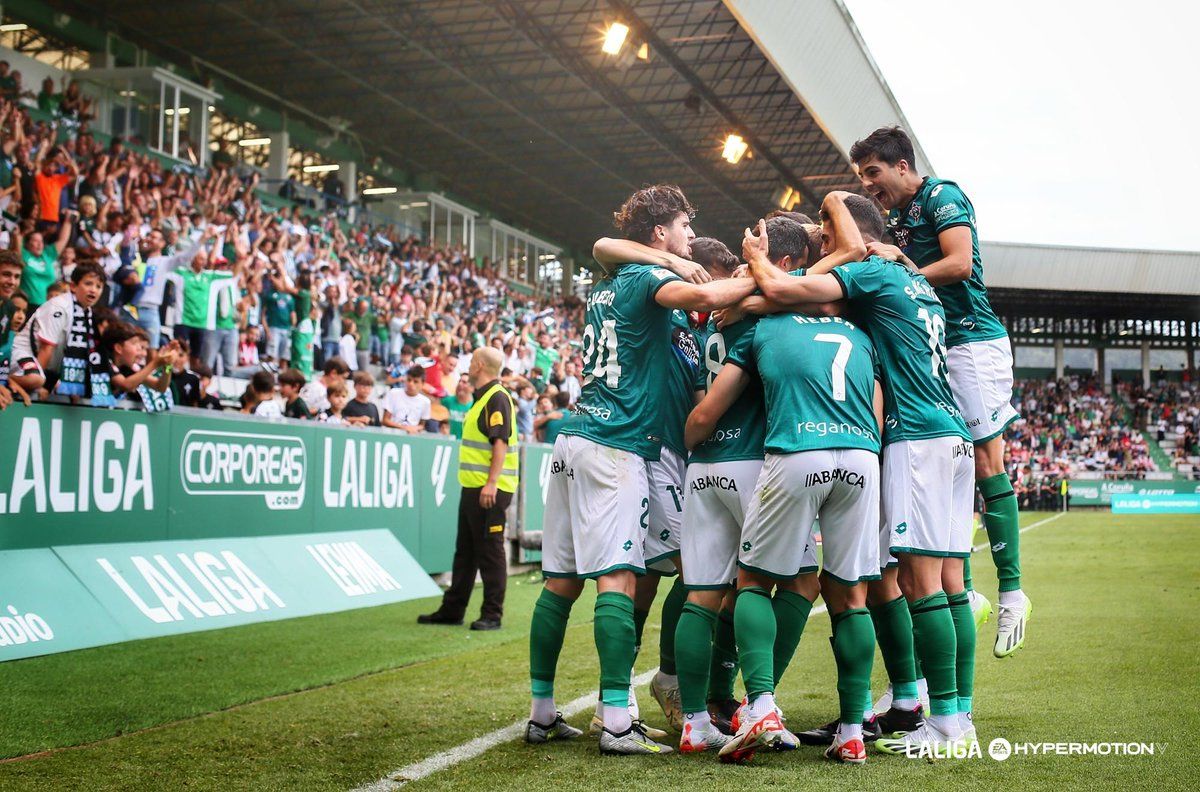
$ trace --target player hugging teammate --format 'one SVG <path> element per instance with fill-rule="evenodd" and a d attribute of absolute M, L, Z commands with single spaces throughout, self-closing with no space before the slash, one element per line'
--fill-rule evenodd
<path fill-rule="evenodd" d="M 819 227 L 802 215 L 780 213 L 745 233 L 742 266 L 722 242 L 695 238 L 690 226 L 694 211 L 678 188 L 660 185 L 635 192 L 614 216 L 625 239 L 600 239 L 593 253 L 607 273 L 591 290 L 584 336 L 584 385 L 577 410 L 555 444 L 543 542 L 545 588 L 535 608 L 530 636 L 532 704 L 526 740 L 534 744 L 582 735 L 555 710 L 552 685 L 570 608 L 588 578 L 598 581 L 594 628 L 601 669 L 600 700 L 593 723 L 603 753 L 669 754 L 665 733 L 640 721 L 630 686 L 632 666 L 661 575 L 679 574 L 662 605 L 661 665 L 650 685 L 685 753 L 716 752 L 723 761 L 745 762 L 757 752 L 821 743 L 829 760 L 863 764 L 868 741 L 885 753 L 913 757 L 962 752 L 978 745 L 972 714 L 976 631 L 991 605 L 970 590 L 972 508 L 978 483 L 1001 590 L 997 658 L 1021 647 L 1031 605 L 1020 589 L 1015 500 L 1003 466 L 1003 431 L 1011 420 L 1011 355 L 1006 334 L 987 302 L 971 205 L 955 184 L 916 175 L 911 143 L 900 129 L 880 129 L 850 150 L 865 190 L 888 210 L 892 245 L 884 243 L 885 219 L 871 199 L 835 191 L 823 201 Z M 831 723 L 793 735 L 774 699 L 819 593 L 830 613 L 840 713 Z M 869 681 L 877 641 L 890 679 L 889 692 L 873 707 Z M 739 667 L 747 694 L 740 707 L 732 692 Z"/>

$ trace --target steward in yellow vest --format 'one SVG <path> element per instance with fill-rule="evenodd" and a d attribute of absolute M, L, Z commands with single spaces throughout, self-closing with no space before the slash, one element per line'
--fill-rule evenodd
<path fill-rule="evenodd" d="M 474 389 L 473 402 L 464 419 L 459 458 L 459 482 L 463 489 L 460 497 L 457 539 L 452 571 L 452 582 L 438 611 L 418 617 L 418 623 L 461 625 L 477 573 L 482 577 L 484 595 L 480 618 L 470 625 L 475 631 L 500 629 L 507 578 L 507 562 L 504 539 L 506 512 L 518 487 L 518 461 L 516 413 L 512 397 L 498 379 L 504 358 L 499 350 L 486 346 L 474 352 L 468 374 Z"/>

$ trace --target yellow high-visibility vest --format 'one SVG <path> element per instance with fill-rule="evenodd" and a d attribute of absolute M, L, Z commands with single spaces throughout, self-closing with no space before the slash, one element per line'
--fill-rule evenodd
<path fill-rule="evenodd" d="M 498 382 L 471 405 L 464 419 L 462 440 L 460 450 L 459 481 L 461 486 L 469 488 L 480 488 L 486 485 L 491 466 L 493 443 L 479 428 L 479 418 L 492 396 L 498 391 L 503 393 L 510 403 L 510 434 L 502 471 L 496 483 L 497 490 L 515 494 L 518 486 L 518 465 L 516 413 L 511 395 Z"/>

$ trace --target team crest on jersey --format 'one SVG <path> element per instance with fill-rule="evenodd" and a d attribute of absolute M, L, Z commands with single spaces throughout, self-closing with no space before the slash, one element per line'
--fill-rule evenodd
<path fill-rule="evenodd" d="M 674 327 L 672 331 L 672 346 L 679 357 L 692 369 L 697 369 L 700 363 L 701 353 L 695 338 L 690 331 L 681 327 Z"/>
<path fill-rule="evenodd" d="M 910 229 L 898 227 L 892 232 L 898 248 L 905 249 L 908 247 L 910 240 Z"/>
<path fill-rule="evenodd" d="M 910 217 L 914 220 L 918 220 L 921 215 L 922 206 L 918 203 L 914 202 L 910 205 L 908 213 Z"/>

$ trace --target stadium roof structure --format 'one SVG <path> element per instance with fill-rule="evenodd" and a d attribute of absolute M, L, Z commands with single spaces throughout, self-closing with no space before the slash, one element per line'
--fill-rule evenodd
<path fill-rule="evenodd" d="M 1157 347 L 1194 348 L 1200 332 L 1200 253 L 983 242 L 981 248 L 991 303 L 1018 343 L 1046 344 L 1059 337 L 1083 345 L 1135 346 L 1146 340 Z"/>
<path fill-rule="evenodd" d="M 697 232 L 736 242 L 747 221 L 771 209 L 776 192 L 790 187 L 802 196 L 797 210 L 814 214 L 825 191 L 858 188 L 845 151 L 856 136 L 880 125 L 904 120 L 840 0 L 785 4 L 764 0 L 509 0 L 226 0 L 165 4 L 156 0 L 47 0 L 50 6 L 110 29 L 165 58 L 226 79 L 232 75 L 353 135 L 367 152 L 431 177 L 458 196 L 545 237 L 588 251 L 596 236 L 611 232 L 611 212 L 629 192 L 649 182 L 678 182 L 700 210 Z M 606 29 L 616 21 L 628 27 L 627 41 L 616 57 L 601 52 Z M 722 144 L 728 134 L 741 135 L 750 152 L 736 165 L 722 159 Z"/>

